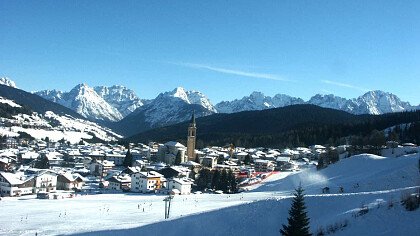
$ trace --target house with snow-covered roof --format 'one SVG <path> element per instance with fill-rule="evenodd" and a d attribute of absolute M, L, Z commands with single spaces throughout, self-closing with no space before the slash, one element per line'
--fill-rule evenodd
<path fill-rule="evenodd" d="M 167 180 L 167 189 L 169 193 L 173 194 L 186 195 L 191 193 L 191 187 L 193 183 L 192 181 L 186 178 L 172 178 Z"/>
<path fill-rule="evenodd" d="M 267 172 L 274 171 L 274 170 L 276 166 L 274 162 L 270 160 L 264 160 L 258 159 L 254 161 L 255 169 L 256 171 L 263 172 Z"/>
<path fill-rule="evenodd" d="M 109 179 L 108 178 L 109 186 L 108 184 L 108 189 L 115 190 L 119 190 L 117 191 L 124 190 L 130 190 L 131 188 L 131 179 L 130 175 L 126 174 L 122 174 L 120 175 L 114 176 Z"/>
<path fill-rule="evenodd" d="M 34 176 L 27 176 L 22 172 L 14 173 L 4 172 L 0 172 L 0 196 L 12 196 L 10 197 L 25 195 L 34 193 L 35 180 Z"/>
<path fill-rule="evenodd" d="M 105 155 L 105 159 L 112 162 L 117 166 L 122 166 L 126 155 L 125 154 L 115 153 L 108 153 L 106 154 Z"/>
<path fill-rule="evenodd" d="M 96 160 L 96 161 L 91 163 L 90 166 L 90 170 L 91 174 L 97 176 L 101 176 L 102 174 L 102 177 L 107 175 L 108 171 L 112 170 L 115 166 L 113 162 L 105 160 Z"/>
<path fill-rule="evenodd" d="M 60 190 L 70 190 L 79 189 L 79 190 L 83 187 L 85 183 L 85 179 L 79 174 L 77 173 L 66 172 L 58 174 L 57 179 L 57 189 Z"/>
<path fill-rule="evenodd" d="M 149 171 L 145 172 L 141 172 L 135 173 L 131 175 L 131 190 L 132 192 L 136 192 L 147 193 L 154 192 L 162 188 L 162 183 L 164 179 L 163 175 L 155 171 Z"/>
<path fill-rule="evenodd" d="M 54 171 L 45 169 L 39 169 L 33 168 L 25 171 L 25 174 L 36 177 L 35 178 L 34 194 L 35 193 L 37 193 L 41 191 L 44 192 L 48 192 L 55 191 L 57 186 L 57 175 Z"/>
<path fill-rule="evenodd" d="M 201 158 L 200 159 L 200 164 L 205 167 L 214 168 L 217 164 L 217 156 L 206 156 Z"/>

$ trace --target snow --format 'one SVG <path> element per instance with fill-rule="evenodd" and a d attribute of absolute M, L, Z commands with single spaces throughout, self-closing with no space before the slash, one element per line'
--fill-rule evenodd
<path fill-rule="evenodd" d="M 300 182 L 305 189 L 307 209 L 311 222 L 311 228 L 314 233 L 319 227 L 325 227 L 347 219 L 349 225 L 335 234 L 340 235 L 412 235 L 416 235 L 420 228 L 420 224 L 414 220 L 420 218 L 420 210 L 411 212 L 405 211 L 399 203 L 401 194 L 418 189 L 420 182 L 417 164 L 419 159 L 418 153 L 396 158 L 388 158 L 365 154 L 345 159 L 320 171 L 311 168 L 300 172 L 285 172 L 274 175 L 251 191 L 233 195 L 199 194 L 175 196 L 172 202 L 170 220 L 164 220 L 164 195 L 118 194 L 109 194 L 78 196 L 72 199 L 50 200 L 37 200 L 32 197 L 4 198 L 0 203 L 2 211 L 0 234 L 15 235 L 34 235 L 36 231 L 40 235 L 70 234 L 97 235 L 99 230 L 101 235 L 249 235 L 276 235 L 282 224 L 286 223 L 293 190 Z M 354 217 L 364 203 L 370 207 L 369 212 L 362 216 Z M 331 194 L 321 194 L 321 187 L 330 186 Z M 389 210 L 386 202 L 391 200 L 395 201 L 395 206 Z M 344 186 L 344 193 L 339 193 L 336 186 Z M 353 186 L 358 183 L 358 187 Z"/>
<path fill-rule="evenodd" d="M 85 117 L 91 119 L 95 120 L 116 121 L 120 121 L 123 117 L 120 112 L 105 101 L 94 89 L 90 87 L 86 84 L 79 84 L 73 88 L 70 92 L 64 92 L 53 90 L 51 91 L 47 90 L 36 92 L 34 93 L 44 98 L 60 104 L 73 110 Z"/>
<path fill-rule="evenodd" d="M 5 85 L 10 87 L 17 88 L 15 82 L 10 79 L 6 77 L 1 77 L 0 79 L 0 83 L 1 85 Z"/>
<path fill-rule="evenodd" d="M 332 94 L 325 95 L 317 94 L 312 97 L 306 102 L 300 98 L 293 97 L 282 94 L 278 94 L 273 97 L 267 96 L 260 92 L 254 92 L 249 95 L 251 96 L 246 96 L 239 100 L 238 99 L 231 101 L 224 101 L 215 105 L 219 113 L 230 113 L 251 110 L 259 110 L 282 107 L 297 104 L 311 104 L 323 107 L 341 110 L 355 114 L 380 114 L 419 109 L 416 107 L 412 106 L 407 102 L 403 102 L 394 94 L 377 90 L 375 91 L 370 91 L 356 98 L 350 99 L 343 98 Z"/>
<path fill-rule="evenodd" d="M 100 86 L 94 87 L 94 89 L 97 93 L 100 96 L 108 103 L 115 108 L 125 117 L 138 108 L 144 105 L 143 101 L 135 94 L 135 92 L 123 86 L 115 85 L 110 87 Z"/>
<path fill-rule="evenodd" d="M 8 99 L 6 99 L 2 97 L 0 97 L 0 103 L 6 104 L 12 107 L 15 107 L 20 108 L 21 106 L 13 101 Z"/>
<path fill-rule="evenodd" d="M 133 113 L 138 113 L 143 112 L 145 117 L 145 121 L 152 127 L 162 126 L 182 122 L 191 119 L 191 112 L 185 112 L 188 110 L 188 106 L 191 104 L 199 105 L 203 107 L 203 112 L 196 112 L 196 117 L 199 117 L 214 114 L 216 110 L 208 99 L 208 98 L 199 92 L 195 91 L 186 91 L 183 87 L 179 87 L 171 91 L 160 94 L 148 104 L 141 107 Z"/>
<path fill-rule="evenodd" d="M 52 141 L 58 141 L 64 138 L 67 141 L 69 141 L 74 144 L 80 142 L 82 138 L 84 140 L 93 138 L 92 133 L 98 138 L 105 141 L 115 141 L 122 136 L 113 132 L 109 128 L 104 128 L 93 122 L 74 118 L 70 116 L 64 116 L 58 115 L 48 110 L 43 117 L 35 113 L 31 115 L 21 114 L 14 117 L 13 121 L 18 122 L 15 126 L 7 127 L 0 127 L 0 135 L 11 137 L 15 137 L 19 136 L 19 132 L 25 132 L 34 138 L 39 140 L 48 137 Z M 23 127 L 17 124 L 26 124 L 26 123 L 43 127 L 42 129 L 36 128 L 29 128 Z M 50 125 L 50 121 L 57 123 L 54 127 Z"/>
<path fill-rule="evenodd" d="M 218 112 L 223 113 L 231 113 L 249 110 L 261 110 L 265 109 L 282 107 L 297 104 L 301 104 L 306 103 L 302 99 L 293 97 L 286 95 L 282 94 L 278 94 L 273 97 L 267 96 L 260 92 L 255 92 L 255 91 L 250 94 L 250 96 L 246 96 L 241 99 L 236 99 L 232 101 L 224 101 L 216 104 L 216 108 Z"/>

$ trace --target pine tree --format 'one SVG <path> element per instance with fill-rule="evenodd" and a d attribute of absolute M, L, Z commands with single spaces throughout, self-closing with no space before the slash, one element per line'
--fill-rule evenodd
<path fill-rule="evenodd" d="M 215 170 L 212 177 L 211 188 L 216 190 L 220 189 L 220 181 L 221 175 L 219 170 Z"/>
<path fill-rule="evenodd" d="M 235 176 L 232 170 L 229 170 L 228 175 L 228 189 L 230 193 L 236 193 L 238 190 L 237 185 L 237 181 Z"/>
<path fill-rule="evenodd" d="M 228 179 L 227 172 L 228 171 L 224 170 L 223 169 L 221 174 L 219 188 L 217 188 L 221 190 L 225 193 L 227 192 L 228 188 Z"/>
<path fill-rule="evenodd" d="M 125 157 L 123 162 L 123 166 L 128 167 L 132 166 L 133 158 L 133 157 L 130 151 L 130 147 L 128 147 L 128 150 Z"/>
<path fill-rule="evenodd" d="M 325 167 L 324 162 L 324 157 L 322 156 L 320 156 L 318 160 L 317 169 L 318 170 L 319 170 Z"/>
<path fill-rule="evenodd" d="M 313 235 L 309 231 L 309 220 L 310 220 L 307 216 L 305 202 L 304 204 L 304 199 L 303 188 L 299 185 L 294 196 L 291 208 L 289 211 L 288 225 L 283 225 L 283 229 L 280 230 L 281 235 L 290 236 L 308 236 Z"/>
<path fill-rule="evenodd" d="M 40 169 L 49 169 L 50 167 L 48 158 L 44 153 L 41 158 L 38 160 L 36 162 L 34 167 Z"/>
<path fill-rule="evenodd" d="M 182 152 L 178 151 L 175 159 L 175 165 L 178 165 L 182 162 L 181 157 L 181 153 Z"/>
<path fill-rule="evenodd" d="M 212 187 L 212 178 L 213 174 L 212 173 L 209 169 L 205 168 L 202 168 L 199 172 L 198 177 L 195 182 L 198 190 L 204 190 L 207 188 Z"/>
<path fill-rule="evenodd" d="M 249 154 L 247 155 L 246 155 L 244 159 L 244 163 L 247 165 L 249 165 L 251 161 L 251 155 Z"/>

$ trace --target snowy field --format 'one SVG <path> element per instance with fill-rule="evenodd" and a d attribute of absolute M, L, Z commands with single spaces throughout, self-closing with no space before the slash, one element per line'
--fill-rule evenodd
<path fill-rule="evenodd" d="M 282 173 L 272 176 L 257 188 L 249 192 L 232 195 L 200 194 L 202 195 L 175 196 L 171 209 L 171 218 L 165 221 L 163 195 L 107 194 L 80 196 L 72 199 L 52 200 L 37 200 L 32 197 L 12 198 L 4 198 L 0 203 L 0 235 L 54 235 L 61 234 L 102 235 L 251 235 L 277 235 L 282 223 L 286 223 L 293 190 L 300 182 L 305 189 L 308 214 L 311 219 L 311 229 L 314 233 L 321 227 L 326 228 L 330 225 L 347 223 L 348 224 L 333 235 L 417 235 L 420 230 L 420 210 L 408 212 L 399 203 L 402 194 L 414 192 L 419 189 L 420 179 L 418 166 L 419 154 L 413 154 L 397 158 L 387 158 L 371 155 L 360 155 L 343 160 L 321 171 L 310 169 L 295 173 Z M 364 215 L 356 216 L 364 204 L 370 210 Z M 321 189 L 326 186 L 330 187 L 330 194 L 322 194 Z M 388 208 L 388 202 L 395 202 L 394 207 Z M 339 193 L 339 187 L 344 187 L 344 193 Z"/>

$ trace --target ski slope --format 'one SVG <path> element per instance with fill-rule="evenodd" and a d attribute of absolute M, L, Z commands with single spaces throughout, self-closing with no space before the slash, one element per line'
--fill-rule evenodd
<path fill-rule="evenodd" d="M 37 200 L 30 197 L 20 198 L 4 198 L 1 202 L 0 235 L 55 235 L 60 234 L 95 235 L 243 235 L 276 235 L 282 224 L 286 223 L 293 190 L 300 183 L 305 188 L 307 209 L 311 222 L 311 229 L 313 233 L 320 227 L 326 228 L 330 225 L 346 221 L 349 224 L 334 235 L 416 235 L 420 230 L 420 222 L 416 221 L 420 216 L 420 210 L 408 212 L 399 203 L 401 194 L 416 191 L 420 183 L 418 164 L 419 154 L 413 154 L 397 158 L 387 158 L 371 155 L 360 155 L 345 159 L 320 171 L 311 168 L 300 172 L 279 174 L 271 177 L 260 186 L 249 192 L 232 195 L 205 194 L 184 196 L 175 196 L 171 209 L 171 218 L 165 221 L 163 195 L 105 194 L 85 196 L 78 196 L 72 199 L 52 200 Z M 369 212 L 363 216 L 353 217 L 365 203 L 369 208 Z M 321 188 L 330 186 L 330 194 L 321 194 Z M 388 209 L 387 205 L 390 201 L 395 202 L 394 207 Z M 338 193 L 339 186 L 343 186 L 345 193 Z"/>

